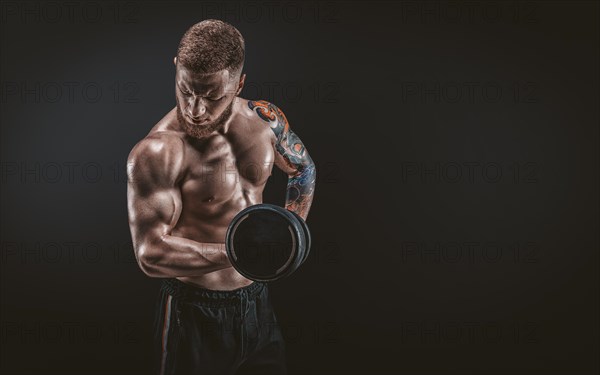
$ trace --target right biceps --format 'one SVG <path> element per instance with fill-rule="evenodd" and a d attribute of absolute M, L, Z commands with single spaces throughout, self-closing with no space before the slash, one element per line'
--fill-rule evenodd
<path fill-rule="evenodd" d="M 165 247 L 162 244 L 164 236 L 169 234 L 176 224 L 181 212 L 181 195 L 177 184 L 178 174 L 182 167 L 183 159 L 182 139 L 162 134 L 143 139 L 132 150 L 128 158 L 127 169 L 128 183 L 127 187 L 129 223 L 134 247 L 137 257 L 147 255 L 151 257 L 160 256 Z"/>
<path fill-rule="evenodd" d="M 174 188 L 155 190 L 141 195 L 135 185 L 132 184 L 128 186 L 129 220 L 134 249 L 138 258 L 160 256 L 160 252 L 165 248 L 162 246 L 163 237 L 170 234 L 177 222 L 181 213 L 181 197 L 179 191 Z"/>

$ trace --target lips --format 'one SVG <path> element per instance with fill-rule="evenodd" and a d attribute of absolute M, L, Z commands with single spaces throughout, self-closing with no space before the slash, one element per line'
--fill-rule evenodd
<path fill-rule="evenodd" d="M 192 123 L 194 125 L 200 125 L 204 124 L 208 122 L 208 119 L 198 120 L 200 121 L 196 120 L 196 121 L 191 119 L 190 117 L 187 117 L 188 122 Z"/>

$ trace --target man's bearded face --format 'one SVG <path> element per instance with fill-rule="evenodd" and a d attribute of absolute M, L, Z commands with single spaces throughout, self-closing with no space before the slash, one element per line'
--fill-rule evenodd
<path fill-rule="evenodd" d="M 223 128 L 225 124 L 232 114 L 233 102 L 237 93 L 238 81 L 230 79 L 230 71 L 225 69 L 214 73 L 196 73 L 177 63 L 176 86 L 177 119 L 187 134 L 195 138 L 203 138 Z"/>

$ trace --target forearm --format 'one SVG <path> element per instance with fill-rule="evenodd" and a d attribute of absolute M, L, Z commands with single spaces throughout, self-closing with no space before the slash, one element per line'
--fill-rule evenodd
<path fill-rule="evenodd" d="M 231 266 L 227 256 L 224 243 L 203 243 L 180 237 L 165 235 L 154 245 L 148 245 L 152 247 L 142 251 L 142 255 L 138 257 L 138 262 L 143 271 L 149 276 L 161 278 L 172 277 L 183 277 L 200 276 L 204 274 L 226 268 Z"/>
<path fill-rule="evenodd" d="M 286 198 L 286 209 L 287 209 L 296 213 L 306 220 L 312 203 L 315 188 L 316 174 L 316 170 L 315 166 L 312 162 L 311 164 L 304 166 L 297 174 L 289 176 L 288 180 Z"/>

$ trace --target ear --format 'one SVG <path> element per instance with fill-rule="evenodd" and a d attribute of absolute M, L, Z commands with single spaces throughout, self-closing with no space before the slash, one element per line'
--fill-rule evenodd
<path fill-rule="evenodd" d="M 236 92 L 236 96 L 238 96 L 242 90 L 244 86 L 246 75 L 247 74 L 241 74 L 239 83 L 238 84 L 238 88 Z"/>
<path fill-rule="evenodd" d="M 175 56 L 173 60 L 174 64 L 177 65 L 177 56 Z"/>

